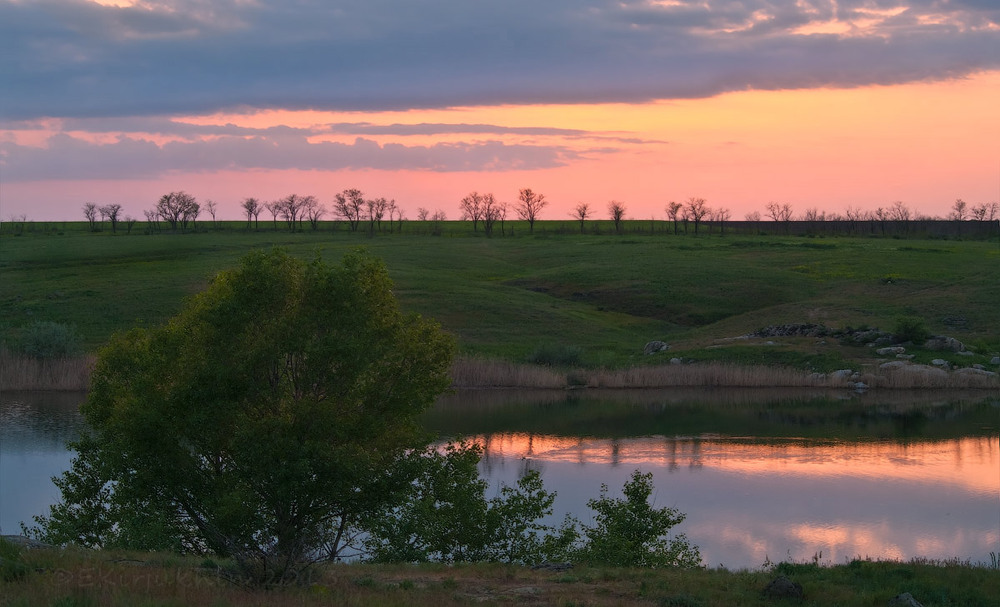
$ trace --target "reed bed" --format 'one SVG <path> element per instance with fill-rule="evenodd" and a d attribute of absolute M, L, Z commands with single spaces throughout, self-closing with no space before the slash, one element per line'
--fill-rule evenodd
<path fill-rule="evenodd" d="M 846 385 L 845 380 L 834 380 L 820 374 L 811 374 L 798 370 L 780 367 L 744 366 L 722 363 L 707 363 L 705 364 L 675 365 L 594 371 L 588 374 L 587 386 L 595 388 L 639 388 L 688 387 L 734 387 L 757 388 L 784 387 L 821 387 Z"/>
<path fill-rule="evenodd" d="M 519 364 L 502 360 L 460 357 L 454 361 L 452 368 L 452 381 L 454 387 L 499 388 L 565 388 L 567 384 L 567 375 L 547 367 Z"/>
<path fill-rule="evenodd" d="M 51 359 L 41 359 L 13 354 L 6 350 L 0 350 L 0 389 L 7 391 L 82 391 L 88 389 L 90 376 L 97 358 L 92 355 Z"/>
<path fill-rule="evenodd" d="M 972 368 L 963 368 L 951 371 L 925 365 L 903 365 L 881 366 L 877 371 L 863 375 L 861 381 L 874 388 L 893 389 L 1000 389 L 1000 376 L 996 373 L 988 372 Z"/>

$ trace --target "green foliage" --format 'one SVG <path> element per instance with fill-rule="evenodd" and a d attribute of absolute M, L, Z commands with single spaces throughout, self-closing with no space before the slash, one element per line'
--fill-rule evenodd
<path fill-rule="evenodd" d="M 582 349 L 577 346 L 572 346 L 548 343 L 540 345 L 527 357 L 526 362 L 539 365 L 559 367 L 565 367 L 579 365 L 581 361 Z"/>
<path fill-rule="evenodd" d="M 539 474 L 531 470 L 519 480 L 516 487 L 503 486 L 498 496 L 486 500 L 487 483 L 479 477 L 477 465 L 483 449 L 474 443 L 448 444 L 443 452 L 429 448 L 420 456 L 402 462 L 413 488 L 401 502 L 384 511 L 374 513 L 362 523 L 368 536 L 364 544 L 370 560 L 378 562 L 472 562 L 483 561 L 528 564 L 565 557 L 569 547 L 576 539 L 575 527 L 568 522 L 557 530 L 538 521 L 550 513 L 555 494 L 545 491 Z"/>
<path fill-rule="evenodd" d="M 689 568 L 702 566 L 700 553 L 683 534 L 668 538 L 670 529 L 684 520 L 685 515 L 672 507 L 656 508 L 648 502 L 653 490 L 652 475 L 635 470 L 623 487 L 624 498 L 610 498 L 607 485 L 602 485 L 600 497 L 588 501 L 588 506 L 595 511 L 595 525 L 584 527 L 583 532 L 586 542 L 577 555 L 578 559 L 591 564 L 624 567 L 680 567 Z"/>
<path fill-rule="evenodd" d="M 894 328 L 892 332 L 898 342 L 911 342 L 918 345 L 923 344 L 931 335 L 921 318 L 910 316 L 896 318 Z"/>
<path fill-rule="evenodd" d="M 19 548 L 12 543 L 0 537 L 0 581 L 5 582 L 13 582 L 25 578 L 30 570 L 22 561 Z"/>
<path fill-rule="evenodd" d="M 81 351 L 81 342 L 78 333 L 71 327 L 60 323 L 45 321 L 36 321 L 22 330 L 17 350 L 26 355 L 38 359 L 48 359 L 61 358 L 76 355 Z"/>
<path fill-rule="evenodd" d="M 100 353 L 83 413 L 92 431 L 76 444 L 79 454 L 70 470 L 58 481 L 64 500 L 38 520 L 38 533 L 50 542 L 208 553 L 233 558 L 246 578 L 261 585 L 292 582 L 312 560 L 337 557 L 350 530 L 362 514 L 378 508 L 408 487 L 385 473 L 425 441 L 414 420 L 448 384 L 453 343 L 434 323 L 400 313 L 385 266 L 362 252 L 349 253 L 339 265 L 304 263 L 279 250 L 250 253 L 238 269 L 222 272 L 167 325 L 117 334 Z"/>

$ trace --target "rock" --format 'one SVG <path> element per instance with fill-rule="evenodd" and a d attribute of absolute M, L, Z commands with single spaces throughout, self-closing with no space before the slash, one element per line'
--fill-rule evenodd
<path fill-rule="evenodd" d="M 829 374 L 830 379 L 834 380 L 838 380 L 845 381 L 849 379 L 853 376 L 854 371 L 850 369 L 840 369 L 833 372 Z"/>
<path fill-rule="evenodd" d="M 949 365 L 948 361 L 941 359 L 933 359 L 931 362 L 932 365 L 939 367 L 948 367 Z"/>
<path fill-rule="evenodd" d="M 765 588 L 763 592 L 766 597 L 781 599 L 790 598 L 801 599 L 803 596 L 803 589 L 801 585 L 790 580 L 786 577 L 782 575 L 771 581 Z"/>
<path fill-rule="evenodd" d="M 926 350 L 960 352 L 965 350 L 964 344 L 958 340 L 947 336 L 934 336 L 925 342 L 923 346 Z"/>
<path fill-rule="evenodd" d="M 51 548 L 52 545 L 21 535 L 2 535 L 2 539 L 21 548 L 35 549 L 44 548 Z"/>
<path fill-rule="evenodd" d="M 991 359 L 990 364 L 991 364 L 1000 366 L 1000 356 L 995 356 Z"/>
<path fill-rule="evenodd" d="M 915 356 L 916 355 L 910 354 L 897 354 L 896 357 L 898 359 L 908 360 L 912 360 Z"/>
<path fill-rule="evenodd" d="M 891 344 L 895 341 L 894 337 L 890 336 L 884 336 L 876 339 L 871 343 L 871 346 L 876 348 L 890 344 Z"/>
<path fill-rule="evenodd" d="M 876 354 L 880 356 L 897 355 L 905 353 L 905 347 L 895 346 L 893 347 L 886 347 L 880 348 L 876 350 Z"/>
<path fill-rule="evenodd" d="M 784 325 L 773 325 L 756 330 L 751 335 L 755 337 L 790 337 L 794 336 L 815 337 L 821 337 L 826 335 L 830 332 L 825 326 L 814 324 L 786 324 Z"/>
<path fill-rule="evenodd" d="M 868 389 L 869 387 L 868 385 L 862 382 L 855 382 L 853 385 L 854 390 L 858 392 L 862 392 Z"/>
<path fill-rule="evenodd" d="M 656 340 L 646 343 L 644 349 L 644 355 L 651 355 L 669 349 L 669 345 L 663 341 Z"/>
<path fill-rule="evenodd" d="M 537 564 L 531 567 L 532 570 L 564 571 L 568 570 L 573 568 L 573 563 L 569 562 L 542 562 L 544 563 Z"/>
<path fill-rule="evenodd" d="M 675 357 L 670 359 L 670 364 L 676 365 L 683 364 L 683 360 L 679 358 Z"/>
<path fill-rule="evenodd" d="M 887 602 L 887 607 L 923 607 L 910 593 L 906 592 L 895 596 Z"/>
<path fill-rule="evenodd" d="M 908 366 L 908 363 L 901 361 L 891 361 L 879 365 L 879 368 L 884 370 L 891 371 L 895 371 L 903 369 Z"/>
<path fill-rule="evenodd" d="M 981 364 L 977 364 L 979 363 L 972 365 L 972 368 L 980 370 L 985 370 L 985 367 Z"/>
<path fill-rule="evenodd" d="M 963 376 L 969 376 L 992 377 L 997 376 L 998 373 L 974 368 L 964 368 L 958 369 L 954 371 L 954 375 Z"/>

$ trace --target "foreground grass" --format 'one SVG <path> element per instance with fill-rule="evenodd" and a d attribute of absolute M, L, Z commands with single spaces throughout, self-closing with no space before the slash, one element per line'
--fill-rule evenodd
<path fill-rule="evenodd" d="M 156 325 L 178 312 L 184 298 L 204 288 L 215 273 L 234 264 L 251 249 L 279 245 L 300 256 L 335 260 L 353 247 L 364 246 L 386 261 L 404 309 L 435 318 L 458 338 L 463 355 L 568 367 L 634 367 L 669 357 L 757 365 L 782 365 L 824 373 L 872 356 L 867 348 L 843 347 L 833 341 L 795 339 L 732 343 L 722 341 L 771 324 L 820 323 L 836 328 L 867 325 L 891 330 L 898 316 L 918 317 L 932 333 L 952 335 L 977 350 L 977 356 L 952 361 L 962 365 L 987 362 L 1000 348 L 1000 247 L 990 242 L 760 236 L 676 236 L 666 233 L 631 235 L 556 233 L 539 224 L 533 237 L 518 225 L 514 237 L 486 238 L 456 227 L 439 236 L 408 231 L 371 237 L 342 231 L 240 231 L 115 235 L 69 229 L 0 236 L 0 337 L 14 345 L 26 326 L 40 319 L 75 326 L 87 351 L 93 351 L 115 331 L 137 325 Z M 669 354 L 644 358 L 642 346 L 654 338 L 671 343 Z"/>
<path fill-rule="evenodd" d="M 0 581 L 0 606 L 60 605 L 65 606 L 247 606 L 262 605 L 417 606 L 489 605 L 686 606 L 746 606 L 784 604 L 804 605 L 882 606 L 898 593 L 909 592 L 925 607 L 946 606 L 976 607 L 1000 604 L 1000 576 L 995 569 L 958 563 L 880 562 L 858 560 L 845 564 L 821 567 L 817 564 L 782 564 L 755 571 L 700 570 L 686 571 L 577 567 L 564 571 L 546 571 L 506 565 L 330 565 L 319 568 L 300 586 L 273 590 L 247 590 L 224 580 L 213 561 L 165 554 L 42 550 L 24 550 L 21 559 L 31 572 L 15 581 Z M 763 596 L 764 587 L 780 574 L 803 586 L 803 600 L 776 600 Z"/>

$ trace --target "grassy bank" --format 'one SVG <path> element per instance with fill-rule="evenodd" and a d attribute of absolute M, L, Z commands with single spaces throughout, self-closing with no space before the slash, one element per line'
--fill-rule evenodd
<path fill-rule="evenodd" d="M 516 224 L 513 236 L 485 238 L 456 222 L 437 234 L 415 230 L 369 237 L 331 229 L 304 232 L 227 230 L 171 234 L 87 232 L 70 223 L 61 229 L 0 235 L 0 269 L 5 277 L 0 292 L 0 338 L 15 349 L 32 322 L 49 321 L 74 327 L 84 351 L 93 352 L 116 329 L 161 323 L 176 313 L 185 297 L 202 289 L 219 269 L 234 266 L 239 258 L 253 248 L 281 245 L 298 256 L 334 259 L 353 247 L 364 246 L 386 261 L 404 309 L 435 318 L 458 339 L 463 356 L 556 368 L 564 376 L 569 369 L 624 369 L 648 365 L 663 367 L 670 358 L 746 366 L 779 366 L 820 373 L 877 362 L 871 349 L 839 344 L 836 339 L 784 338 L 732 341 L 763 326 L 792 323 L 819 323 L 834 328 L 870 326 L 891 330 L 898 317 L 916 318 L 930 333 L 954 336 L 975 351 L 973 356 L 916 351 L 918 363 L 941 357 L 956 366 L 987 364 L 1000 350 L 1000 249 L 995 242 L 721 235 L 677 236 L 665 231 L 639 234 L 576 234 L 539 224 L 533 237 Z M 667 341 L 670 351 L 645 357 L 642 346 L 650 340 Z M 512 365 L 508 372 L 525 373 Z"/>
<path fill-rule="evenodd" d="M 18 579 L 0 581 L 0 606 L 60 605 L 65 607 L 163 605 L 213 606 L 292 605 L 384 606 L 533 605 L 574 606 L 749 606 L 778 604 L 860 606 L 885 605 L 896 595 L 907 591 L 925 607 L 950 606 L 974 607 L 999 605 L 1000 579 L 994 567 L 949 563 L 855 561 L 821 567 L 817 563 L 776 565 L 754 571 L 621 569 L 578 567 L 563 571 L 538 570 L 508 565 L 327 565 L 316 570 L 301 586 L 275 590 L 247 590 L 222 579 L 214 561 L 163 554 L 42 550 L 25 550 L 19 558 L 27 571 Z M 802 586 L 803 599 L 779 600 L 765 596 L 764 590 L 779 574 Z"/>

